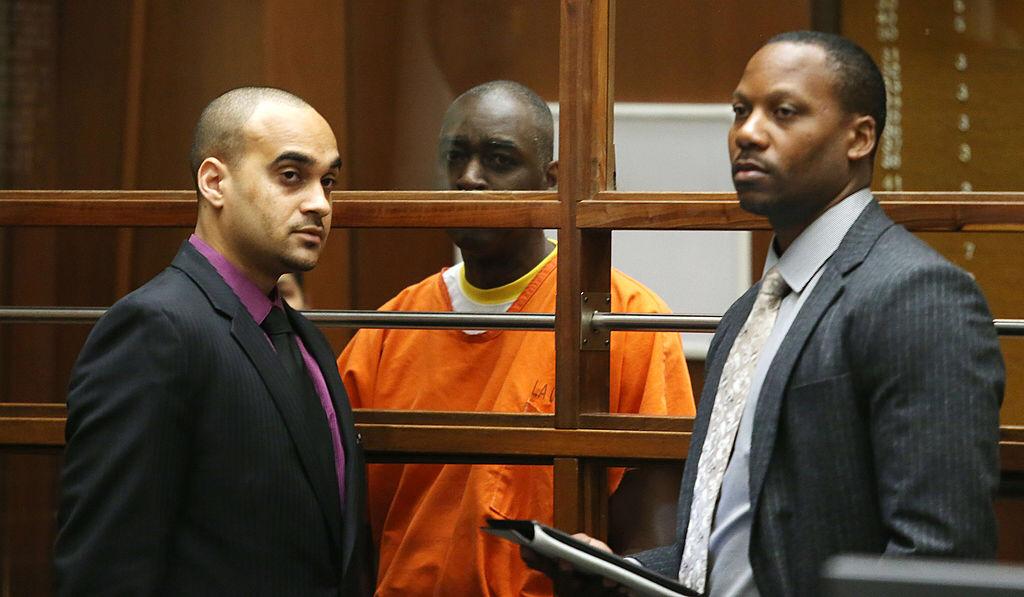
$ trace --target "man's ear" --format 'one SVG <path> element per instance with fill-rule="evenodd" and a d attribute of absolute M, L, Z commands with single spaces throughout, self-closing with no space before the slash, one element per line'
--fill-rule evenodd
<path fill-rule="evenodd" d="M 214 157 L 207 157 L 201 164 L 197 173 L 197 189 L 200 195 L 213 207 L 218 209 L 223 206 L 228 174 L 227 164 Z"/>
<path fill-rule="evenodd" d="M 876 143 L 876 123 L 874 117 L 867 115 L 862 115 L 854 118 L 850 128 L 851 138 L 851 143 L 848 149 L 847 156 L 850 161 L 858 161 L 868 156 L 874 151 Z"/>
<path fill-rule="evenodd" d="M 558 177 L 558 160 L 552 160 L 547 166 L 545 175 L 548 188 L 552 189 L 557 187 Z"/>

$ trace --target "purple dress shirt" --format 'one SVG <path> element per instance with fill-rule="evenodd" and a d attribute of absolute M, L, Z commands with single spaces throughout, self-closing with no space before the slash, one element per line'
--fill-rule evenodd
<path fill-rule="evenodd" d="M 257 324 L 261 323 L 275 306 L 283 308 L 281 298 L 274 291 L 275 300 L 271 301 L 257 286 L 215 249 L 193 233 L 188 240 L 212 265 L 238 298 Z M 294 335 L 307 370 L 325 413 L 332 439 L 334 457 L 340 501 L 343 509 L 344 501 L 345 455 L 335 409 L 322 372 L 316 362 L 307 350 L 299 335 Z M 268 335 L 266 340 L 274 347 Z"/>

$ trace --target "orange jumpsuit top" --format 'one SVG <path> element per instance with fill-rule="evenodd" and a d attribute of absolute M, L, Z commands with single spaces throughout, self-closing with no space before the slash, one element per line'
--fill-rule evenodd
<path fill-rule="evenodd" d="M 368 466 L 370 517 L 380 553 L 378 596 L 551 595 L 551 586 L 544 576 L 525 567 L 515 544 L 480 532 L 485 517 L 527 518 L 552 523 L 553 474 L 551 466 L 434 464 L 380 464 Z M 337 360 L 353 408 L 550 413 L 554 411 L 554 333 L 494 330 L 471 336 L 460 330 L 361 329 Z M 694 415 L 694 402 L 678 333 L 614 332 L 610 349 L 610 412 Z M 383 306 L 381 310 L 449 311 L 453 308 L 441 272 L 407 288 Z M 612 307 L 619 312 L 668 312 L 659 296 L 615 269 L 611 276 Z M 557 261 L 553 259 L 539 270 L 508 312 L 554 312 Z M 621 478 L 622 470 L 608 472 L 613 490 Z"/>

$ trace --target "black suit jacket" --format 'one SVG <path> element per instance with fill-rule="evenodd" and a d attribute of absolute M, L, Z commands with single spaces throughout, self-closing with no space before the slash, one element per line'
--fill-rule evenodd
<path fill-rule="evenodd" d="M 996 540 L 993 500 L 998 481 L 998 413 L 1003 394 L 1004 372 L 998 341 L 987 305 L 973 280 L 886 216 L 873 200 L 854 224 L 833 256 L 781 345 L 763 385 L 755 413 L 750 458 L 752 522 L 750 558 L 756 584 L 763 595 L 817 595 L 822 563 L 831 555 L 846 552 L 973 557 L 994 557 Z M 678 574 L 698 464 L 725 359 L 755 300 L 755 286 L 728 309 L 709 349 L 706 379 L 682 481 L 675 544 L 635 555 L 647 566 L 673 577 Z"/>
<path fill-rule="evenodd" d="M 92 330 L 74 369 L 68 399 L 67 443 L 55 562 L 60 595 L 370 595 L 374 585 L 374 569 L 365 513 L 365 465 L 348 402 L 329 344 L 307 320 L 286 306 L 291 324 L 321 368 L 334 403 L 345 449 L 345 501 L 340 504 L 328 429 L 311 429 L 302 415 L 303 403 L 289 392 L 284 371 L 264 333 L 210 263 L 186 241 L 170 267 L 141 288 L 116 303 Z"/>

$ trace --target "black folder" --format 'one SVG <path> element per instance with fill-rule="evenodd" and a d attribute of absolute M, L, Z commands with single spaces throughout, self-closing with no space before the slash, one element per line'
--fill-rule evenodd
<path fill-rule="evenodd" d="M 653 572 L 631 561 L 588 545 L 561 531 L 531 520 L 488 519 L 488 526 L 480 527 L 483 531 L 528 547 L 543 557 L 568 561 L 579 571 L 610 579 L 640 595 L 673 597 L 681 595 L 699 597 L 697 593 L 676 581 Z"/>

